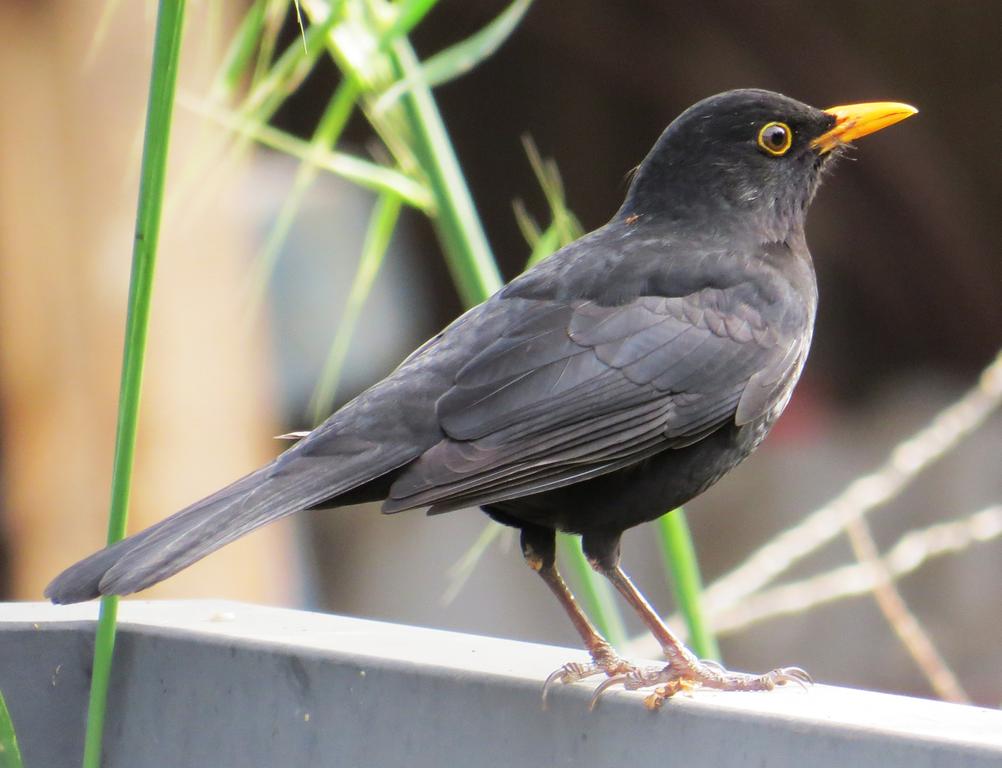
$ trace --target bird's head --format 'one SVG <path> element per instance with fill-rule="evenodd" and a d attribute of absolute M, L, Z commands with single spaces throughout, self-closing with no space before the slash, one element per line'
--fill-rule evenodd
<path fill-rule="evenodd" d="M 808 206 L 813 197 L 825 166 L 848 142 L 909 117 L 918 110 L 903 103 L 883 102 L 851 105 L 821 110 L 776 93 L 746 88 L 716 95 L 692 105 L 669 125 L 638 169 L 619 217 L 667 218 L 676 223 L 719 229 L 722 235 L 737 229 L 751 228 L 767 240 L 782 240 L 791 231 L 801 229 Z"/>

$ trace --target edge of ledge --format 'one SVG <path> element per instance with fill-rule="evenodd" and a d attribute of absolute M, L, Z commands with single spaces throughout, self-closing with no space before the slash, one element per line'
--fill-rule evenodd
<path fill-rule="evenodd" d="M 566 661 L 587 659 L 582 651 L 537 644 L 325 614 L 217 600 L 169 601 L 123 600 L 119 610 L 120 625 L 124 631 L 202 638 L 210 644 L 306 654 L 335 661 L 350 659 L 355 665 L 400 668 L 434 676 L 474 678 L 523 686 L 540 685 L 547 675 Z M 661 714 L 677 708 L 690 713 L 782 723 L 799 731 L 843 732 L 850 730 L 893 741 L 934 742 L 946 747 L 1002 754 L 1002 711 L 818 684 L 808 691 L 790 687 L 767 693 L 721 693 L 703 690 L 671 700 Z M 39 631 L 63 629 L 97 619 L 97 603 L 55 607 L 46 603 L 0 603 L 0 632 L 29 625 Z M 612 691 L 601 706 L 636 708 L 639 717 L 644 692 Z M 582 683 L 554 691 L 554 700 L 573 695 L 582 709 L 594 685 Z"/>

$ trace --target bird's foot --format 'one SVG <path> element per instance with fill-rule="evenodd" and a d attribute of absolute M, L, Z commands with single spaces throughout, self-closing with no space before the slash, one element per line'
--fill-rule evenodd
<path fill-rule="evenodd" d="M 604 644 L 590 650 L 592 662 L 571 662 L 564 665 L 549 675 L 544 683 L 542 690 L 542 706 L 546 709 L 548 693 L 555 684 L 571 684 L 593 676 L 604 674 L 610 679 L 623 677 L 642 671 L 633 665 L 621 659 L 610 646 Z"/>
<path fill-rule="evenodd" d="M 599 685 L 592 697 L 590 708 L 594 708 L 602 694 L 610 688 L 621 685 L 627 690 L 637 690 L 659 685 L 645 700 L 645 706 L 652 710 L 661 707 L 665 701 L 680 692 L 687 692 L 700 688 L 727 691 L 766 691 L 792 682 L 806 688 L 813 683 L 808 673 L 797 667 L 780 668 L 762 675 L 756 675 L 730 671 L 713 661 L 700 660 L 688 654 L 661 668 L 633 669 L 625 673 L 613 675 Z"/>

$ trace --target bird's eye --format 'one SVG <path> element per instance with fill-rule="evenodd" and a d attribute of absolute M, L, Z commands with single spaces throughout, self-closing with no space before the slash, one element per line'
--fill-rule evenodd
<path fill-rule="evenodd" d="M 774 156 L 782 156 L 791 148 L 793 136 L 792 131 L 786 123 L 776 122 L 770 122 L 763 126 L 758 135 L 758 145 L 767 153 Z"/>

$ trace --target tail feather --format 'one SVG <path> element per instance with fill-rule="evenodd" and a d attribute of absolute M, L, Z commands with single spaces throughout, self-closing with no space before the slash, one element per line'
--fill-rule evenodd
<path fill-rule="evenodd" d="M 330 478 L 319 471 L 283 472 L 274 463 L 255 472 L 141 532 L 114 544 L 73 565 L 54 579 L 45 590 L 45 595 L 55 603 L 75 603 L 106 595 L 125 595 L 141 590 L 167 578 L 231 541 L 265 524 L 320 502 L 330 496 Z"/>

